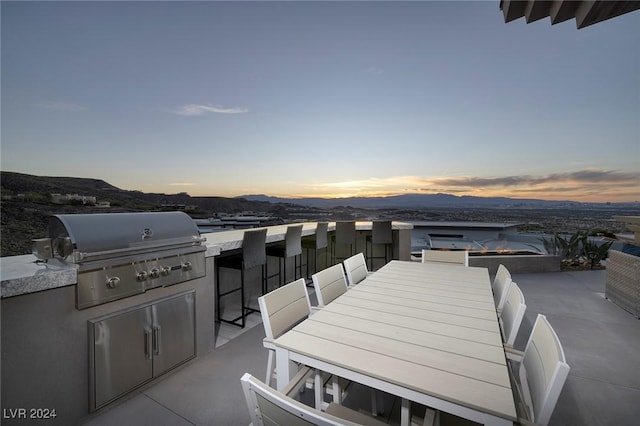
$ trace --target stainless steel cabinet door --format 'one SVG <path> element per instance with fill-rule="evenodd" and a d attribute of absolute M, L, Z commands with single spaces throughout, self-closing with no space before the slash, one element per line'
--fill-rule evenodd
<path fill-rule="evenodd" d="M 91 392 L 92 401 L 92 408 L 99 407 L 145 382 L 152 378 L 152 313 L 151 306 L 116 315 L 90 324 L 90 337 L 93 343 L 92 369 L 94 376 Z"/>
<path fill-rule="evenodd" d="M 191 292 L 156 303 L 152 305 L 154 322 L 153 323 L 153 375 L 157 376 L 183 362 L 195 356 L 195 293 Z"/>

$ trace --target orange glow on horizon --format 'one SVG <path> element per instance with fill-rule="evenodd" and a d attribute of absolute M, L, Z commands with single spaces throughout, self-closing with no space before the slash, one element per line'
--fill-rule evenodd
<path fill-rule="evenodd" d="M 225 185 L 205 188 L 197 184 L 183 184 L 191 195 L 232 197 L 255 194 L 265 194 L 269 196 L 294 199 L 299 198 L 314 198 L 335 199 L 357 197 L 384 197 L 413 194 L 423 195 L 436 194 L 448 194 L 456 196 L 503 197 L 514 199 L 535 199 L 553 201 L 593 202 L 597 203 L 616 202 L 635 202 L 640 200 L 640 172 L 624 173 L 605 171 L 582 170 L 577 172 L 539 176 L 512 176 L 492 178 L 393 176 L 395 177 L 316 183 L 298 183 L 282 185 L 264 183 L 252 187 L 239 185 L 232 187 Z M 171 192 L 176 191 L 173 185 Z"/>

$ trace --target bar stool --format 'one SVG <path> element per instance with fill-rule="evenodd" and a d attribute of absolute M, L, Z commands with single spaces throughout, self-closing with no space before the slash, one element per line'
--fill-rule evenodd
<path fill-rule="evenodd" d="M 243 233 L 242 254 L 219 257 L 216 261 L 217 264 L 216 271 L 217 318 L 219 322 L 224 322 L 244 328 L 246 323 L 246 317 L 252 313 L 259 313 L 259 310 L 245 305 L 245 283 L 246 271 L 254 268 L 260 266 L 262 277 L 261 281 L 262 289 L 262 294 L 266 293 L 267 287 L 266 274 L 267 270 L 266 247 L 266 237 L 267 229 L 248 230 Z M 221 299 L 238 291 L 240 292 L 241 302 L 241 311 L 239 316 L 233 319 L 223 319 L 220 304 Z M 239 270 L 241 282 L 239 287 L 220 293 L 220 268 L 225 268 Z"/>
<path fill-rule="evenodd" d="M 388 253 L 388 248 L 391 247 L 391 257 L 393 257 L 393 244 L 392 221 L 372 221 L 372 234 L 366 238 L 366 242 L 370 250 L 369 254 L 367 255 L 369 262 L 369 270 L 373 271 L 373 259 L 385 259 L 385 264 L 389 262 Z M 373 256 L 374 245 L 384 245 L 384 256 Z M 366 247 L 364 252 L 367 252 Z"/>
<path fill-rule="evenodd" d="M 352 256 L 354 254 L 354 250 L 356 243 L 356 234 L 355 221 L 338 221 L 335 226 L 335 234 L 333 237 L 332 264 L 340 263 L 345 259 Z M 341 257 L 336 256 L 336 250 L 338 245 L 349 246 L 349 251 L 348 255 Z"/>
<path fill-rule="evenodd" d="M 328 260 L 328 222 L 318 222 L 316 226 L 316 230 L 314 235 L 302 239 L 302 247 L 306 249 L 306 278 L 310 278 L 309 261 L 309 250 L 314 250 L 314 273 L 318 271 L 317 264 L 317 252 L 322 249 L 325 249 L 325 267 L 327 266 Z"/>
<path fill-rule="evenodd" d="M 301 239 L 303 224 L 287 226 L 284 243 L 268 247 L 266 250 L 267 256 L 278 257 L 278 277 L 279 275 L 278 287 L 283 285 L 298 278 L 297 272 L 301 272 L 301 260 L 299 266 L 297 261 L 298 257 L 302 255 Z M 287 259 L 294 256 L 294 276 L 293 280 L 287 280 Z M 275 275 L 268 276 L 267 279 L 274 277 Z"/>

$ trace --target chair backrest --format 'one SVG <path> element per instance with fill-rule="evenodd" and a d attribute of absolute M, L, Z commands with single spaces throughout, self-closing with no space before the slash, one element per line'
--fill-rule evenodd
<path fill-rule="evenodd" d="M 507 268 L 502 264 L 500 264 L 497 270 L 497 272 L 492 283 L 492 288 L 495 288 L 496 285 L 500 283 L 504 283 L 511 280 L 511 275 Z"/>
<path fill-rule="evenodd" d="M 301 278 L 268 293 L 258 298 L 258 302 L 263 322 L 266 337 L 270 339 L 276 338 L 293 327 L 301 321 L 307 318 L 311 312 L 310 300 L 306 290 L 305 279 Z"/>
<path fill-rule="evenodd" d="M 512 281 L 510 273 L 504 268 L 503 274 L 499 280 L 494 280 L 494 284 L 492 288 L 494 296 L 494 301 L 498 312 L 502 311 L 504 305 L 508 294 L 509 288 L 511 285 Z M 505 275 L 504 271 L 507 271 Z"/>
<path fill-rule="evenodd" d="M 355 221 L 340 221 L 336 222 L 335 229 L 335 240 L 336 244 L 355 244 L 356 236 Z"/>
<path fill-rule="evenodd" d="M 468 252 L 465 250 L 454 251 L 442 250 L 434 250 L 422 249 L 422 263 L 429 262 L 439 262 L 457 264 L 468 266 Z"/>
<path fill-rule="evenodd" d="M 320 249 L 323 248 L 328 247 L 328 222 L 318 222 L 316 228 L 315 238 L 316 244 L 316 249 Z"/>
<path fill-rule="evenodd" d="M 359 424 L 329 414 L 313 408 L 291 398 L 286 395 L 275 390 L 246 372 L 240 379 L 253 426 L 306 426 L 310 425 L 333 426 L 345 425 L 354 426 Z"/>
<path fill-rule="evenodd" d="M 539 314 L 536 320 L 528 342 L 525 348 L 520 367 L 519 375 L 525 402 L 528 407 L 530 418 L 535 424 L 546 425 L 549 421 L 563 387 L 570 368 L 566 361 L 564 351 L 557 335 L 544 315 Z"/>
<path fill-rule="evenodd" d="M 344 271 L 342 264 L 336 264 L 312 275 L 312 279 L 319 307 L 323 307 L 347 291 L 347 284 Z"/>
<path fill-rule="evenodd" d="M 259 265 L 263 265 L 267 262 L 266 253 L 266 237 L 267 231 L 266 227 L 261 229 L 249 230 L 244 231 L 243 236 L 242 248 L 243 264 L 244 269 L 249 269 Z"/>
<path fill-rule="evenodd" d="M 372 244 L 389 244 L 393 243 L 392 225 L 392 221 L 374 221 L 372 224 Z"/>
<path fill-rule="evenodd" d="M 291 225 L 287 227 L 285 237 L 285 249 L 286 257 L 296 256 L 302 254 L 302 249 L 301 240 L 303 225 L 299 224 L 300 225 Z"/>
<path fill-rule="evenodd" d="M 513 346 L 526 310 L 526 306 L 523 294 L 518 285 L 512 281 L 507 294 L 506 300 L 500 315 L 500 319 L 503 335 L 503 340 L 505 344 Z"/>
<path fill-rule="evenodd" d="M 349 285 L 353 286 L 357 284 L 366 278 L 368 274 L 368 270 L 365 259 L 364 254 L 360 252 L 344 260 L 343 263 Z"/>

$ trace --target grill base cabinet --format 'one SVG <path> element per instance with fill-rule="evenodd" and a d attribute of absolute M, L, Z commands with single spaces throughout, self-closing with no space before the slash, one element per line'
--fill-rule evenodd
<path fill-rule="evenodd" d="M 143 384 L 179 365 L 195 356 L 195 291 L 189 291 L 148 304 L 94 319 L 88 321 L 89 339 L 89 367 L 90 387 L 89 410 L 94 411 Z"/>

